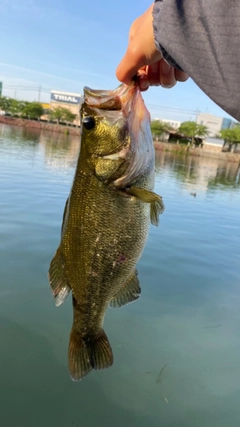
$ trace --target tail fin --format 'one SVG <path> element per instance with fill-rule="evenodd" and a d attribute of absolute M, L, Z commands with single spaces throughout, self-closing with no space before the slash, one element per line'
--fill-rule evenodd
<path fill-rule="evenodd" d="M 113 364 L 113 355 L 112 350 L 107 337 L 103 329 L 100 329 L 97 335 L 93 336 L 83 336 L 78 332 L 72 329 L 70 336 L 69 349 L 68 355 L 69 365 L 69 369 L 70 375 L 73 381 L 79 381 L 85 376 L 93 369 L 100 370 L 108 367 Z"/>

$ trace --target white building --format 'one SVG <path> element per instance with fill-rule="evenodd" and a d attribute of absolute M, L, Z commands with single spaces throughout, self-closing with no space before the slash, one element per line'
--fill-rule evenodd
<path fill-rule="evenodd" d="M 216 137 L 219 133 L 222 128 L 223 120 L 223 118 L 211 114 L 205 113 L 198 113 L 196 119 L 196 123 L 202 125 L 206 126 L 208 128 L 209 132 L 208 136 L 211 137 Z"/>
<path fill-rule="evenodd" d="M 163 123 L 165 123 L 172 127 L 175 131 L 176 130 L 180 127 L 181 122 L 179 121 L 170 120 L 166 119 L 156 118 L 153 120 L 157 120 Z"/>
<path fill-rule="evenodd" d="M 80 105 L 82 101 L 82 96 L 79 94 L 75 93 L 63 92 L 53 90 L 51 91 L 50 100 L 50 109 L 54 109 L 56 107 L 63 107 L 68 109 L 74 114 L 76 114 L 76 118 L 73 123 L 76 125 L 79 125 L 79 117 Z"/>

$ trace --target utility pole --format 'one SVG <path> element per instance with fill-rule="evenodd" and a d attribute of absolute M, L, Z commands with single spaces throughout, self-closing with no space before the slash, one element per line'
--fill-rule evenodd
<path fill-rule="evenodd" d="M 38 98 L 38 102 L 40 102 L 41 92 L 41 84 L 39 87 Z"/>

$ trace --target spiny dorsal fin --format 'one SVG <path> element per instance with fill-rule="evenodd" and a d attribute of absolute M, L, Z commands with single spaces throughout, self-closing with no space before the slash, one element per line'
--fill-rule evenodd
<path fill-rule="evenodd" d="M 139 282 L 137 275 L 138 275 L 137 270 L 134 271 L 134 272 L 123 286 L 119 291 L 111 300 L 109 306 L 112 308 L 118 308 L 122 307 L 122 306 L 132 302 L 139 298 L 141 293 L 141 290 Z"/>
<path fill-rule="evenodd" d="M 62 259 L 61 253 L 59 247 L 56 253 L 51 262 L 48 274 L 49 280 L 53 295 L 55 299 L 55 306 L 59 306 L 64 302 L 68 295 L 71 290 L 71 289 L 67 282 L 64 269 L 64 263 Z"/>
<path fill-rule="evenodd" d="M 151 223 L 156 226 L 158 226 L 159 220 L 159 215 L 163 213 L 164 209 L 164 205 L 162 199 L 162 197 L 151 191 L 141 188 L 133 187 L 131 187 L 125 191 L 129 194 L 133 196 L 146 203 L 150 203 L 150 215 Z"/>

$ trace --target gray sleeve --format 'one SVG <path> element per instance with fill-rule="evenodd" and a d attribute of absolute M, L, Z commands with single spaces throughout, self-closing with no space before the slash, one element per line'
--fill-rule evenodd
<path fill-rule="evenodd" d="M 153 24 L 156 48 L 161 51 L 166 61 L 177 68 L 184 70 L 205 93 L 216 103 L 236 119 L 240 121 L 240 0 L 155 0 L 153 15 Z"/>

